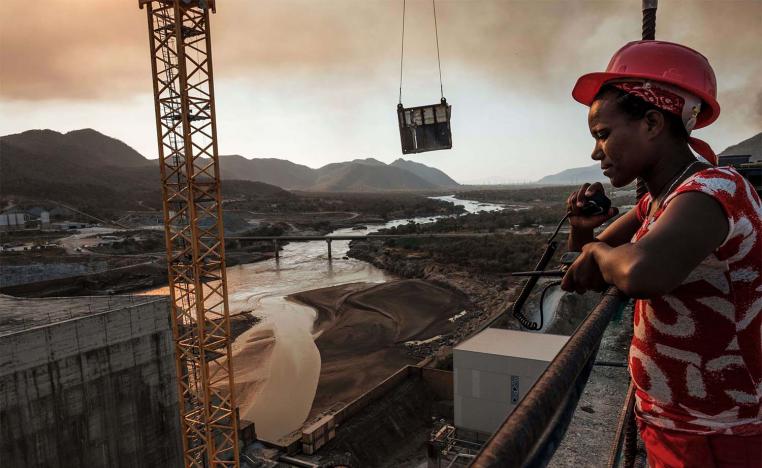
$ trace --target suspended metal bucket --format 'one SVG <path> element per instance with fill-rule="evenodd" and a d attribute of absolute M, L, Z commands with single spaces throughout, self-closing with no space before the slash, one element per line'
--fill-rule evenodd
<path fill-rule="evenodd" d="M 451 106 L 447 104 L 446 98 L 442 98 L 440 103 L 432 105 L 406 108 L 400 103 L 397 107 L 402 153 L 406 154 L 448 149 L 452 149 L 452 139 L 450 123 L 451 115 Z"/>

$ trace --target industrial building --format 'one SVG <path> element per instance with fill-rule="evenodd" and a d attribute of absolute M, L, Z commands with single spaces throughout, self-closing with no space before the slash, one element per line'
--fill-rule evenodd
<path fill-rule="evenodd" d="M 489 328 L 454 347 L 454 422 L 460 438 L 477 442 L 486 441 L 526 394 L 568 340 L 568 336 L 535 333 L 494 328 Z"/>
<path fill-rule="evenodd" d="M 4 468 L 49 468 L 73 466 L 112 467 L 167 467 L 182 466 L 177 388 L 168 300 L 164 297 L 148 296 L 118 296 L 23 299 L 0 295 L 0 465 Z"/>
<path fill-rule="evenodd" d="M 0 231 L 7 231 L 24 229 L 26 227 L 26 223 L 31 219 L 29 215 L 25 213 L 19 212 L 8 212 L 6 213 L 0 213 Z"/>
<path fill-rule="evenodd" d="M 752 155 L 744 154 L 746 155 L 729 155 L 719 156 L 719 166 L 731 166 L 733 167 L 751 182 L 758 194 L 762 195 L 762 160 L 752 160 Z"/>

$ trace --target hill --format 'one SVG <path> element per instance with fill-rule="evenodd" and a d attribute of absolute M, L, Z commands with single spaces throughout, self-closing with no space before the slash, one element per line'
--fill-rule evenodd
<path fill-rule="evenodd" d="M 731 146 L 727 148 L 719 154 L 720 156 L 735 155 L 751 155 L 750 161 L 762 161 L 762 132 L 737 144 Z"/>
<path fill-rule="evenodd" d="M 3 198 L 22 197 L 38 200 L 53 200 L 73 205 L 86 211 L 101 213 L 114 210 L 143 210 L 149 208 L 161 209 L 160 176 L 156 162 L 145 158 L 123 142 L 103 135 L 94 130 L 86 129 L 63 134 L 50 130 L 36 130 L 0 137 L 0 194 Z M 231 181 L 223 187 L 223 195 L 229 197 L 251 196 L 256 197 L 292 196 L 289 192 L 271 185 L 249 181 Z"/>
<path fill-rule="evenodd" d="M 398 167 L 406 170 L 414 174 L 430 183 L 440 187 L 456 187 L 460 185 L 441 170 L 412 161 L 410 161 L 399 158 L 390 164 L 390 166 Z"/>
<path fill-rule="evenodd" d="M 383 164 L 379 165 L 353 162 L 329 164 L 317 170 L 319 175 L 315 183 L 309 190 L 314 191 L 347 192 L 360 192 L 394 190 L 412 190 L 435 189 L 436 185 L 432 184 L 412 173 L 403 169 Z"/>
<path fill-rule="evenodd" d="M 0 137 L 1 195 L 55 200 L 69 203 L 82 208 L 123 210 L 153 208 L 159 208 L 159 177 L 156 160 L 147 159 L 125 143 L 91 129 L 84 129 L 64 133 L 48 130 L 36 130 Z M 248 159 L 239 155 L 220 156 L 221 177 L 229 183 L 222 186 L 225 196 L 234 189 L 238 196 L 273 196 L 277 188 L 280 197 L 289 195 L 279 187 L 309 191 L 352 192 L 365 192 L 399 190 L 428 190 L 458 185 L 442 171 L 417 163 L 401 160 L 389 165 L 372 158 L 330 164 L 316 169 L 281 159 L 267 158 Z M 229 181 L 239 181 L 232 185 Z"/>
<path fill-rule="evenodd" d="M 54 156 L 59 159 L 79 164 L 105 165 L 123 167 L 143 167 L 155 164 L 121 141 L 102 134 L 92 129 L 82 129 L 63 134 L 52 130 L 31 130 L 16 134 L 1 137 L 3 144 L 33 155 L 48 156 Z"/>
<path fill-rule="evenodd" d="M 608 178 L 604 176 L 598 163 L 590 166 L 567 169 L 552 175 L 546 176 L 537 181 L 538 184 L 551 185 L 575 185 L 587 182 L 609 182 Z"/>
<path fill-rule="evenodd" d="M 388 165 L 373 158 L 357 159 L 351 161 L 328 164 L 317 169 L 279 159 L 263 159 L 259 158 L 249 159 L 236 155 L 220 157 L 221 175 L 225 178 L 259 181 L 283 187 L 288 189 L 319 192 L 323 191 L 336 192 L 361 192 L 403 190 L 427 190 L 460 185 L 442 171 L 422 164 L 400 159 Z"/>
<path fill-rule="evenodd" d="M 318 177 L 314 169 L 285 160 L 272 158 L 248 159 L 239 155 L 219 156 L 221 175 L 223 179 L 235 179 L 262 182 L 286 188 L 302 188 L 312 186 Z"/>

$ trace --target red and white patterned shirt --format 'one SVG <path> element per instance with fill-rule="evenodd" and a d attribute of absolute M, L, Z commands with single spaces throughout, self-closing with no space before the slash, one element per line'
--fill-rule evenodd
<path fill-rule="evenodd" d="M 667 198 L 652 218 L 647 219 L 651 195 L 644 196 L 635 208 L 642 225 L 633 238 L 633 243 L 646 235 L 671 201 L 680 194 L 693 191 L 709 195 L 720 203 L 728 219 L 729 233 L 724 242 L 688 275 L 682 284 L 668 294 L 635 303 L 634 334 L 630 349 L 629 367 L 636 390 L 636 414 L 646 422 L 659 427 L 690 433 L 754 435 L 762 433 L 762 273 L 762 204 L 751 184 L 732 168 L 722 167 L 702 170 L 685 180 Z"/>

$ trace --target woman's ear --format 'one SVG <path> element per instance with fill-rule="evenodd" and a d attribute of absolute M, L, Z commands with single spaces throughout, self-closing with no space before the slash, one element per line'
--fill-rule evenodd
<path fill-rule="evenodd" d="M 659 111 L 652 109 L 647 111 L 643 119 L 646 129 L 647 134 L 649 138 L 656 138 L 664 131 L 666 126 L 666 122 L 663 114 Z"/>

